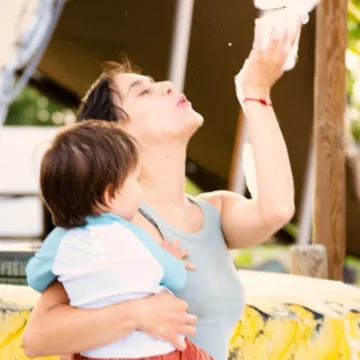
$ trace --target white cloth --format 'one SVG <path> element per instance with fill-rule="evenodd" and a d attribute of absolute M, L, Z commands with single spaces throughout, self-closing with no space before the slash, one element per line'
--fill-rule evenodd
<path fill-rule="evenodd" d="M 63 284 L 70 299 L 70 304 L 75 307 L 91 309 L 104 307 L 127 300 L 141 298 L 160 291 L 164 288 L 159 285 L 165 272 L 153 255 L 134 233 L 119 223 L 114 223 L 110 225 L 93 225 L 68 231 L 60 243 L 53 267 L 53 272 Z M 175 349 L 170 343 L 158 340 L 140 331 L 136 331 L 126 337 L 109 345 L 82 352 L 82 355 L 92 358 L 139 358 L 167 354 Z"/>
<path fill-rule="evenodd" d="M 277 27 L 277 31 L 279 35 L 284 31 L 291 29 L 291 27 L 296 26 L 299 16 L 303 25 L 309 21 L 309 14 L 322 0 L 254 0 L 255 8 L 266 12 L 261 21 L 268 21 Z M 252 198 L 257 198 L 256 173 L 251 144 L 247 142 L 244 146 L 242 158 L 243 170 L 247 186 L 251 194 Z M 296 40 L 289 54 L 284 66 L 284 71 L 292 70 L 295 66 L 297 62 L 301 29 L 299 29 Z M 243 91 L 239 74 L 235 78 L 235 89 L 238 100 L 246 115 L 246 108 L 243 102 Z M 265 33 L 263 37 L 267 37 Z"/>
<path fill-rule="evenodd" d="M 309 13 L 319 4 L 321 0 L 254 0 L 255 6 L 256 8 L 265 12 L 264 17 L 268 21 L 275 25 L 279 34 L 280 34 L 285 30 L 296 26 L 299 19 L 304 26 L 309 20 Z M 301 31 L 301 29 L 299 29 L 296 40 L 289 54 L 286 62 L 284 66 L 284 71 L 292 70 L 295 66 L 297 61 Z"/>

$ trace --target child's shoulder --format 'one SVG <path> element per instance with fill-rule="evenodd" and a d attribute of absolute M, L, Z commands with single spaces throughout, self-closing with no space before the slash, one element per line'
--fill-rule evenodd
<path fill-rule="evenodd" d="M 65 238 L 71 236 L 81 235 L 87 232 L 88 230 L 84 227 L 79 227 L 71 229 L 66 229 L 58 227 L 55 227 L 46 237 L 43 243 L 44 245 L 47 244 L 51 245 L 52 244 L 56 244 L 60 242 Z"/>
<path fill-rule="evenodd" d="M 119 233 L 120 232 L 124 234 L 127 233 L 135 233 L 137 236 L 139 229 L 132 224 L 128 222 L 110 221 L 101 221 L 101 218 L 100 221 L 89 221 L 86 225 L 73 228 L 67 229 L 56 227 L 48 234 L 43 243 L 44 246 L 54 246 L 65 240 L 76 239 L 83 240 L 87 239 L 91 237 L 91 235 L 98 234 L 98 235 L 105 234 L 109 234 L 109 232 Z"/>
<path fill-rule="evenodd" d="M 89 239 L 90 232 L 87 226 L 83 226 L 81 227 L 77 227 L 69 229 L 66 229 L 66 230 L 63 236 L 63 241 L 66 240 L 75 240 L 73 239 L 80 240 L 84 240 Z"/>
<path fill-rule="evenodd" d="M 92 233 L 109 233 L 110 230 L 116 232 L 120 229 L 126 229 L 131 231 L 131 229 L 123 224 L 115 222 L 107 222 L 105 223 L 93 223 L 78 227 L 67 229 L 56 227 L 48 234 L 43 243 L 43 245 L 52 246 L 56 245 L 65 240 L 74 239 L 72 238 L 81 239 L 89 238 Z"/>

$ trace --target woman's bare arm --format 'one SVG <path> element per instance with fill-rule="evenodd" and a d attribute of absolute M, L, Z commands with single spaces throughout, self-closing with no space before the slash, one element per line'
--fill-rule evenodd
<path fill-rule="evenodd" d="M 202 198 L 207 200 L 214 204 L 221 214 L 223 232 L 229 248 L 243 248 L 256 245 L 265 241 L 289 221 L 290 221 L 295 211 L 294 200 L 294 185 L 290 162 L 285 142 L 273 108 L 269 106 L 271 89 L 275 82 L 282 76 L 285 63 L 289 52 L 297 37 L 301 22 L 294 20 L 294 28 L 284 28 L 283 33 L 279 35 L 273 25 L 260 18 L 256 23 L 254 44 L 250 54 L 235 82 L 239 101 L 243 107 L 246 117 L 250 142 L 252 147 L 256 172 L 257 194 L 253 199 L 246 199 L 242 196 L 232 192 L 220 191 L 201 195 Z M 270 43 L 266 49 L 262 47 L 263 40 L 268 39 Z"/>
<path fill-rule="evenodd" d="M 108 344 L 128 335 L 136 329 L 143 331 L 157 338 L 169 341 L 177 348 L 182 349 L 184 344 L 179 340 L 179 334 L 194 335 L 195 331 L 194 325 L 197 320 L 195 316 L 187 314 L 187 303 L 165 292 L 148 298 L 124 302 L 101 309 L 79 309 L 69 306 L 69 300 L 63 287 L 60 283 L 56 282 L 43 293 L 32 313 L 24 333 L 23 342 L 25 353 L 30 357 L 71 354 Z"/>
<path fill-rule="evenodd" d="M 31 357 L 58 354 L 69 354 L 106 344 L 114 341 L 130 333 L 138 326 L 134 302 L 128 302 L 97 310 L 87 310 L 72 308 L 69 304 L 69 300 L 61 283 L 55 283 L 46 290 L 40 299 L 33 311 L 24 334 L 23 343 L 26 354 Z"/>

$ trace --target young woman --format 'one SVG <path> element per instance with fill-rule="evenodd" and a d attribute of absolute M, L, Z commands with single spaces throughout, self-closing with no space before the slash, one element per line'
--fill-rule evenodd
<path fill-rule="evenodd" d="M 190 336 L 193 342 L 208 353 L 216 360 L 226 360 L 230 337 L 244 307 L 244 293 L 227 250 L 234 248 L 243 248 L 259 244 L 266 240 L 292 217 L 294 210 L 294 192 L 292 174 L 286 147 L 273 109 L 270 102 L 270 92 L 273 85 L 283 75 L 283 67 L 290 49 L 296 38 L 297 29 L 285 31 L 280 36 L 271 25 L 259 20 L 256 25 L 254 47 L 236 79 L 237 94 L 246 114 L 257 174 L 257 198 L 248 200 L 238 194 L 226 191 L 217 191 L 190 198 L 184 193 L 186 149 L 190 139 L 203 123 L 203 117 L 195 111 L 184 95 L 178 93 L 171 82 L 155 82 L 150 78 L 133 72 L 125 67 L 116 67 L 101 76 L 85 97 L 79 113 L 79 120 L 94 119 L 113 121 L 136 139 L 140 146 L 141 173 L 140 178 L 145 200 L 133 222 L 144 229 L 158 241 L 179 239 L 182 247 L 189 250 L 189 261 L 197 266 L 197 270 L 189 273 L 186 287 L 173 296 L 163 293 L 145 299 L 129 301 L 101 309 L 89 310 L 72 308 L 62 285 L 56 282 L 45 291 L 33 312 L 24 336 L 24 349 L 29 356 L 42 356 L 52 354 L 72 354 L 117 341 L 137 329 L 158 338 L 169 341 L 181 350 L 183 346 L 178 334 Z M 269 44 L 267 48 L 262 47 L 264 39 Z"/>

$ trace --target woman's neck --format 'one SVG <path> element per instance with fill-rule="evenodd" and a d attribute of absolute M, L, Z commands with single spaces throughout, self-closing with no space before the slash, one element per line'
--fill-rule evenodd
<path fill-rule="evenodd" d="M 144 200 L 150 204 L 168 203 L 169 202 L 177 204 L 183 204 L 187 201 L 185 194 L 186 176 L 185 172 L 186 162 L 186 148 L 182 147 L 181 148 L 169 150 L 170 149 L 154 149 L 141 154 L 142 167 L 140 181 L 144 194 Z"/>

